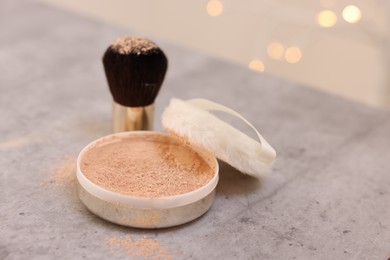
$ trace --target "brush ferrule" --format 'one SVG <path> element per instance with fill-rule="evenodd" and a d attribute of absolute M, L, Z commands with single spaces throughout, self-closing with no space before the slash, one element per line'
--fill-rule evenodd
<path fill-rule="evenodd" d="M 113 101 L 113 133 L 128 131 L 145 130 L 152 130 L 153 126 L 154 104 L 148 106 L 142 107 L 129 107 L 123 106 Z"/>

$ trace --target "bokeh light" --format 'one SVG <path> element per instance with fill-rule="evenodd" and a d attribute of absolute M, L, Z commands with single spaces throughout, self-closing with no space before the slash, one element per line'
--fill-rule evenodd
<path fill-rule="evenodd" d="M 265 68 L 265 66 L 263 62 L 259 60 L 253 60 L 249 63 L 248 67 L 253 70 L 260 72 L 264 72 Z"/>
<path fill-rule="evenodd" d="M 317 23 L 321 26 L 327 28 L 331 27 L 335 25 L 337 21 L 337 17 L 335 13 L 333 11 L 327 10 L 322 10 L 317 16 Z"/>
<path fill-rule="evenodd" d="M 290 63 L 297 63 L 301 60 L 302 56 L 302 51 L 297 47 L 288 47 L 290 48 L 286 49 L 285 56 L 286 61 Z"/>
<path fill-rule="evenodd" d="M 282 58 L 284 53 L 284 49 L 285 49 L 282 43 L 278 42 L 272 42 L 268 45 L 267 50 L 268 56 L 273 59 L 278 60 Z"/>
<path fill-rule="evenodd" d="M 358 23 L 361 18 L 361 13 L 360 9 L 356 6 L 352 5 L 347 5 L 343 10 L 342 15 L 345 21 L 346 21 L 349 23 Z"/>
<path fill-rule="evenodd" d="M 223 11 L 223 4 L 218 0 L 212 0 L 208 2 L 207 7 L 207 13 L 211 16 L 216 17 L 214 16 L 219 16 Z"/>

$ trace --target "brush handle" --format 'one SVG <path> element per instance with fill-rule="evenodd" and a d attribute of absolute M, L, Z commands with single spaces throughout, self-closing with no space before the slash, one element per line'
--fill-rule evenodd
<path fill-rule="evenodd" d="M 148 106 L 142 107 L 129 107 L 123 106 L 113 101 L 113 121 L 112 128 L 114 133 L 129 131 L 146 130 L 152 130 L 153 126 L 154 104 Z"/>

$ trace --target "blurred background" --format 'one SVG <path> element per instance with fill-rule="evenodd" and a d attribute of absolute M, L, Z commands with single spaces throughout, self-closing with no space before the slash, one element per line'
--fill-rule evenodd
<path fill-rule="evenodd" d="M 390 56 L 389 52 L 390 42 L 390 1 L 382 0 L 259 0 L 194 0 L 190 1 L 176 0 L 117 0 L 113 1 L 101 0 L 40 0 L 42 1 L 107 23 L 126 28 L 143 35 L 160 39 L 244 66 L 259 73 L 268 73 L 312 87 L 376 107 L 390 108 Z"/>

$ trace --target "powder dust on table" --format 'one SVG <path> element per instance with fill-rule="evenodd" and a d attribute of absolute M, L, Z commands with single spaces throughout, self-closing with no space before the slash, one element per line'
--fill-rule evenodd
<path fill-rule="evenodd" d="M 204 159 L 198 154 L 190 148 L 184 145 L 172 143 L 162 140 L 156 140 L 136 137 L 138 138 L 126 138 L 119 141 L 95 147 L 87 151 L 80 166 L 82 171 L 87 178 L 94 183 L 108 190 L 132 196 L 147 197 L 159 197 L 176 195 L 186 193 L 192 191 L 201 187 L 208 183 L 214 175 L 214 172 Z"/>
<path fill-rule="evenodd" d="M 76 165 L 77 157 L 74 155 L 67 155 L 62 158 L 62 159 L 59 165 L 55 167 L 50 170 L 50 174 L 48 178 L 42 182 L 42 185 L 53 185 L 59 187 L 73 187 L 74 185 L 76 170 Z"/>
<path fill-rule="evenodd" d="M 146 237 L 137 240 L 133 240 L 130 236 L 126 236 L 122 238 L 118 237 L 113 237 L 108 239 L 107 242 L 111 249 L 115 249 L 117 248 L 124 249 L 130 255 L 134 257 L 138 257 L 147 260 L 171 260 L 172 258 L 167 248 L 163 246 L 155 239 L 146 238 Z"/>

